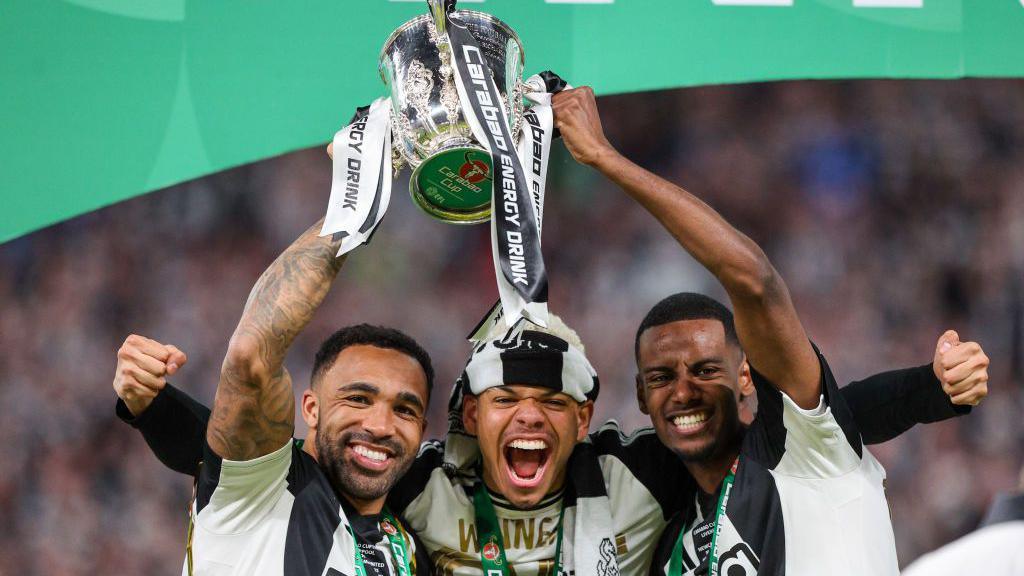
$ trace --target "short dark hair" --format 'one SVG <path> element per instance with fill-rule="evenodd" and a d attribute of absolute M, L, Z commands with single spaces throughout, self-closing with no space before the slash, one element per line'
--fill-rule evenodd
<path fill-rule="evenodd" d="M 379 348 L 390 349 L 403 353 L 416 360 L 424 371 L 426 378 L 428 401 L 432 390 L 434 378 L 434 371 L 429 354 L 410 336 L 396 329 L 363 323 L 339 329 L 324 341 L 316 354 L 311 376 L 311 385 L 317 382 L 322 375 L 332 367 L 337 356 L 348 347 L 356 345 L 371 345 Z"/>
<path fill-rule="evenodd" d="M 645 316 L 636 332 L 635 345 L 635 356 L 639 361 L 639 343 L 641 336 L 647 329 L 677 321 L 706 319 L 717 320 L 723 325 L 726 341 L 740 348 L 740 344 L 736 331 L 732 312 L 720 302 L 703 294 L 688 292 L 681 292 L 669 296 L 657 303 Z"/>

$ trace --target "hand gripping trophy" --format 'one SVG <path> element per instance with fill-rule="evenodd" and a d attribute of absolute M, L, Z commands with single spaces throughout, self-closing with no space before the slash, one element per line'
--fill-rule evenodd
<path fill-rule="evenodd" d="M 338 235 L 342 240 L 340 255 L 367 241 L 385 213 L 390 199 L 392 173 L 407 163 L 412 169 L 410 193 L 414 203 L 431 216 L 449 223 L 470 224 L 489 221 L 501 306 L 510 326 L 522 317 L 546 326 L 547 279 L 539 246 L 547 166 L 552 130 L 551 94 L 566 85 L 549 71 L 523 81 L 524 53 L 519 37 L 499 19 L 481 12 L 455 9 L 456 0 L 427 0 L 429 12 L 403 23 L 385 42 L 379 58 L 379 72 L 391 95 L 358 110 L 351 123 L 335 134 L 332 190 L 322 235 Z"/>

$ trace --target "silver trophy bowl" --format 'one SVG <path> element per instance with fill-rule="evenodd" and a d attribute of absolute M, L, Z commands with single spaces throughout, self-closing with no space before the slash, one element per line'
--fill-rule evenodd
<path fill-rule="evenodd" d="M 414 170 L 410 179 L 410 193 L 415 203 L 429 215 L 447 222 L 469 224 L 488 221 L 491 211 L 491 161 L 486 149 L 475 139 L 463 114 L 456 88 L 447 36 L 444 32 L 443 2 L 431 1 L 431 12 L 409 20 L 393 32 L 384 44 L 379 57 L 379 72 L 390 93 L 394 147 L 393 160 L 396 171 L 404 161 Z M 489 14 L 470 10 L 455 10 L 450 15 L 462 21 L 476 39 L 492 72 L 497 88 L 503 99 L 513 138 L 518 139 L 523 119 L 523 74 L 525 55 L 519 38 L 507 25 Z"/>

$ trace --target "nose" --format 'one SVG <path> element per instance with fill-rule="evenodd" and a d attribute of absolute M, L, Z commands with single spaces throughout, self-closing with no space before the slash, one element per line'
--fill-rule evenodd
<path fill-rule="evenodd" d="M 391 409 L 386 403 L 378 402 L 366 410 L 362 423 L 364 430 L 375 438 L 385 438 L 394 435 L 395 429 L 395 417 Z"/>
<path fill-rule="evenodd" d="M 545 419 L 543 412 L 536 399 L 530 398 L 526 398 L 519 402 L 516 413 L 515 418 L 516 423 L 527 428 L 542 428 Z"/>
<path fill-rule="evenodd" d="M 684 405 L 689 403 L 699 398 L 700 394 L 700 388 L 686 378 L 678 378 L 673 384 L 673 386 L 670 398 L 674 403 Z"/>

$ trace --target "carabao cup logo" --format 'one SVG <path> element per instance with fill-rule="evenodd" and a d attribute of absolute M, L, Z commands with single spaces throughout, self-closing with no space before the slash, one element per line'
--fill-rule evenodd
<path fill-rule="evenodd" d="M 473 184 L 476 184 L 484 180 L 488 177 L 489 167 L 486 163 L 479 160 L 470 160 L 467 153 L 467 161 L 460 167 L 459 172 L 460 177 Z"/>
<path fill-rule="evenodd" d="M 483 557 L 497 564 L 501 564 L 500 553 L 499 547 L 492 541 L 484 545 L 482 549 L 482 553 Z"/>

